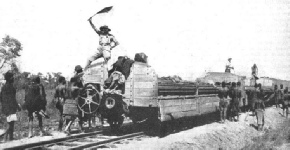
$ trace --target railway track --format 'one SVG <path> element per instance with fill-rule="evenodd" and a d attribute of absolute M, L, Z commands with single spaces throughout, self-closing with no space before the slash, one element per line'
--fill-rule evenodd
<path fill-rule="evenodd" d="M 113 136 L 104 134 L 107 131 L 98 131 L 94 132 L 86 133 L 60 138 L 58 138 L 50 140 L 31 143 L 15 146 L 4 148 L 6 150 L 39 150 L 60 149 L 74 150 L 85 149 L 93 149 L 101 146 L 106 147 L 111 147 L 105 145 L 114 145 L 114 142 L 122 143 L 122 141 L 126 141 L 131 140 L 135 138 L 146 137 L 146 135 L 142 132 L 137 132 L 119 135 L 113 135 Z"/>
<path fill-rule="evenodd" d="M 106 147 L 110 147 L 110 145 L 116 145 L 113 143 L 121 143 L 125 142 L 126 144 L 126 141 L 136 139 L 134 138 L 146 137 L 146 135 L 142 132 L 136 128 L 135 128 L 131 126 L 135 126 L 131 123 L 126 123 L 122 128 L 122 130 L 118 133 L 112 133 L 109 127 L 105 127 L 101 130 L 90 132 L 89 133 L 73 134 L 69 136 L 42 141 L 32 142 L 26 141 L 30 143 L 28 143 L 14 146 L 15 145 L 12 145 L 8 147 L 3 148 L 3 149 L 8 150 L 40 150 L 61 149 L 61 150 L 66 149 L 73 150 L 84 149 L 88 148 L 89 149 L 93 149 L 101 146 Z"/>

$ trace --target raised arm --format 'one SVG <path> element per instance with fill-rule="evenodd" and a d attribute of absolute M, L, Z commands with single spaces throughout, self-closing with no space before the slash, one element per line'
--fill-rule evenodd
<path fill-rule="evenodd" d="M 88 21 L 89 21 L 90 24 L 97 34 L 100 35 L 100 32 L 95 26 L 92 22 L 92 17 L 90 17 Z"/>

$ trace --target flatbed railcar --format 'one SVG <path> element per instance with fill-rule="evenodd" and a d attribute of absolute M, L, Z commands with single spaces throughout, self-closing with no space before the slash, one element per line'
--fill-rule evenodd
<path fill-rule="evenodd" d="M 167 81 L 160 79 L 151 66 L 145 63 L 138 62 L 134 62 L 131 68 L 129 76 L 125 82 L 125 90 L 124 94 L 106 94 L 103 89 L 104 81 L 107 77 L 108 73 L 106 69 L 104 69 L 104 63 L 99 63 L 95 64 L 90 68 L 88 70 L 83 77 L 85 87 L 94 86 L 94 89 L 98 91 L 93 93 L 99 93 L 100 98 L 101 100 L 99 108 L 99 113 L 109 120 L 111 127 L 117 126 L 120 127 L 124 119 L 123 117 L 127 116 L 134 122 L 141 122 L 146 120 L 150 120 L 156 122 L 163 122 L 181 118 L 195 116 L 214 112 L 218 110 L 219 102 L 219 98 L 217 97 L 218 89 L 215 87 L 207 85 L 201 85 L 191 82 L 181 82 L 177 83 L 172 81 Z"/>
<path fill-rule="evenodd" d="M 188 117 L 193 116 L 214 112 L 218 110 L 219 100 L 217 96 L 217 88 L 210 86 L 202 86 L 195 83 L 189 82 L 180 82 L 178 83 L 165 81 L 161 79 L 159 79 L 153 68 L 147 64 L 143 63 L 135 62 L 131 69 L 131 73 L 128 80 L 126 82 L 126 86 L 124 98 L 130 108 L 130 117 L 134 122 L 139 121 L 146 119 L 155 119 L 162 122 L 177 119 L 184 117 Z"/>

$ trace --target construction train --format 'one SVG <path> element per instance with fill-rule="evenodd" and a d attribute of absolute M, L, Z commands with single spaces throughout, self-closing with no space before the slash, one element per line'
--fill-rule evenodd
<path fill-rule="evenodd" d="M 94 64 L 87 70 L 82 78 L 84 89 L 82 90 L 78 99 L 78 106 L 81 111 L 86 114 L 91 114 L 98 113 L 105 118 L 112 128 L 119 128 L 123 123 L 125 116 L 129 117 L 133 123 L 151 120 L 149 121 L 161 124 L 159 123 L 186 117 L 191 117 L 211 113 L 218 111 L 219 101 L 218 95 L 219 83 L 223 81 L 228 82 L 241 82 L 244 90 L 249 90 L 253 88 L 251 80 L 245 77 L 229 73 L 208 73 L 205 77 L 197 79 L 197 82 L 176 81 L 164 78 L 159 78 L 152 67 L 146 63 L 134 61 L 130 69 L 130 74 L 125 82 L 124 90 L 124 94 L 116 93 L 106 93 L 104 87 L 105 81 L 108 76 L 108 71 L 103 62 L 101 62 Z M 273 93 L 274 85 L 278 85 L 283 84 L 285 88 L 290 86 L 290 82 L 271 78 L 260 78 L 257 83 L 261 83 L 269 97 Z"/>

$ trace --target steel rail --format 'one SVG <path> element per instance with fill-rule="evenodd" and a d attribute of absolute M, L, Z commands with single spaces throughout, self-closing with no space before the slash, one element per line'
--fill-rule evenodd
<path fill-rule="evenodd" d="M 67 150 L 80 150 L 86 148 L 94 147 L 96 146 L 100 146 L 105 144 L 114 142 L 130 138 L 134 137 L 138 137 L 144 135 L 144 132 L 136 132 L 138 133 L 129 134 L 115 138 L 110 139 L 102 141 L 98 141 L 86 144 L 73 147 L 72 147 Z"/>
<path fill-rule="evenodd" d="M 79 134 L 75 135 L 71 135 L 66 137 L 58 138 L 44 141 L 40 141 L 31 143 L 24 144 L 10 147 L 4 148 L 4 150 L 12 150 L 19 149 L 19 150 L 31 148 L 38 147 L 45 145 L 61 142 L 72 139 L 80 138 L 90 136 L 97 134 L 100 134 L 109 129 L 103 129 L 102 131 L 98 131 L 86 133 Z"/>

